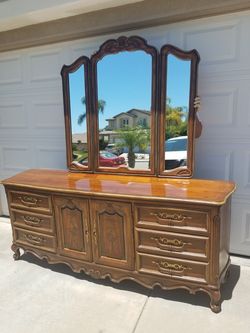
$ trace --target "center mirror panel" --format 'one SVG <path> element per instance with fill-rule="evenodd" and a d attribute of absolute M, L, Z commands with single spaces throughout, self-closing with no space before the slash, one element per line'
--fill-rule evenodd
<path fill-rule="evenodd" d="M 97 131 L 96 144 L 98 147 L 98 153 L 96 157 L 97 169 L 101 171 L 105 170 L 109 172 L 137 173 L 154 173 L 154 153 L 155 139 L 154 135 L 155 105 L 155 99 L 152 92 L 155 91 L 156 78 L 156 64 L 155 49 L 148 47 L 143 39 L 136 37 L 137 44 L 133 43 L 133 37 L 129 38 L 124 37 L 116 41 L 112 40 L 105 43 L 105 49 L 109 51 L 102 53 L 102 46 L 99 52 L 99 58 L 94 54 L 94 60 L 96 60 L 96 95 Z M 107 43 L 112 44 L 113 48 L 107 47 Z"/>

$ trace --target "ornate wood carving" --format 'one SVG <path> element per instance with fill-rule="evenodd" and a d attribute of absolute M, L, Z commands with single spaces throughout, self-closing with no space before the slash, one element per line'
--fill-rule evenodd
<path fill-rule="evenodd" d="M 95 201 L 93 206 L 94 210 L 93 223 L 93 235 L 94 241 L 97 245 L 94 250 L 96 262 L 113 266 L 128 268 L 132 266 L 131 248 L 132 244 L 132 238 L 130 233 L 132 229 L 131 220 L 131 208 L 129 204 L 115 202 Z"/>
<path fill-rule="evenodd" d="M 12 251 L 14 252 L 13 256 L 14 260 L 19 260 L 20 256 L 20 247 L 13 243 L 11 247 Z"/>
<path fill-rule="evenodd" d="M 67 198 L 59 196 L 55 198 L 56 211 L 56 215 L 58 224 L 59 234 L 59 242 L 62 254 L 68 255 L 74 257 L 80 256 L 83 259 L 89 260 L 91 258 L 90 251 L 89 227 L 88 224 L 88 209 L 86 201 L 82 201 L 78 198 Z"/>
<path fill-rule="evenodd" d="M 19 198 L 22 204 L 28 207 L 37 207 L 38 205 L 41 201 L 40 199 L 27 195 L 25 195 L 17 197 Z"/>
<path fill-rule="evenodd" d="M 42 237 L 38 236 L 35 236 L 31 234 L 25 234 L 25 238 L 28 242 L 29 243 L 36 245 L 44 245 L 46 243 L 46 239 Z"/>
<path fill-rule="evenodd" d="M 44 219 L 33 216 L 25 215 L 23 215 L 23 220 L 25 223 L 26 224 L 32 226 L 40 226 L 44 221 Z"/>
<path fill-rule="evenodd" d="M 114 54 L 123 51 L 143 50 L 148 53 L 154 54 L 158 54 L 155 48 L 147 44 L 146 40 L 138 36 L 134 36 L 128 37 L 122 36 L 117 39 L 112 39 L 108 40 L 101 45 L 99 49 L 91 58 L 95 60 L 93 61 L 99 60 L 104 56 L 108 54 Z"/>

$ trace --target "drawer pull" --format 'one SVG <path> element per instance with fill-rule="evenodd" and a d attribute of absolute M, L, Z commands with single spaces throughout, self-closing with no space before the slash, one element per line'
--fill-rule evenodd
<path fill-rule="evenodd" d="M 40 226 L 44 221 L 43 219 L 36 217 L 32 216 L 28 216 L 27 214 L 27 216 L 23 216 L 23 219 L 26 224 L 30 226 Z"/>
<path fill-rule="evenodd" d="M 20 196 L 18 197 L 23 205 L 30 207 L 35 206 L 35 207 L 39 205 L 38 204 L 40 200 L 38 200 L 38 199 L 31 196 L 26 195 L 24 196 Z"/>
<path fill-rule="evenodd" d="M 86 228 L 84 232 L 85 234 L 87 244 L 89 241 L 89 232 L 87 228 L 85 227 Z"/>
<path fill-rule="evenodd" d="M 93 234 L 95 243 L 97 244 L 97 233 L 95 229 L 93 232 Z"/>
<path fill-rule="evenodd" d="M 163 212 L 159 212 L 155 213 L 151 212 L 151 215 L 155 216 L 158 220 L 159 223 L 166 223 L 170 225 L 174 225 L 176 223 L 179 225 L 183 225 L 185 221 L 189 219 L 189 220 L 193 218 L 191 217 L 186 215 L 174 213 Z"/>
<path fill-rule="evenodd" d="M 32 244 L 36 244 L 36 245 L 45 243 L 46 240 L 42 237 L 36 236 L 34 236 L 30 234 L 26 234 L 25 237 L 28 242 Z"/>
<path fill-rule="evenodd" d="M 179 251 L 183 249 L 185 245 L 192 245 L 191 243 L 183 242 L 182 240 L 174 239 L 170 239 L 163 237 L 151 237 L 151 239 L 156 241 L 157 246 L 161 249 L 175 250 Z"/>
<path fill-rule="evenodd" d="M 174 263 L 170 263 L 166 261 L 162 261 L 158 262 L 152 261 L 153 264 L 157 265 L 158 269 L 161 273 L 168 274 L 179 274 L 183 275 L 186 269 L 187 270 L 191 270 L 191 268 L 188 268 L 188 267 L 181 264 Z"/>

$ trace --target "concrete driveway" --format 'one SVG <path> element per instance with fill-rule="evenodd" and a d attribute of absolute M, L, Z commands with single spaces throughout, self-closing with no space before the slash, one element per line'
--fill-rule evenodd
<path fill-rule="evenodd" d="M 223 288 L 222 292 L 223 296 L 222 311 L 219 315 L 212 313 L 209 307 L 209 297 L 202 293 L 194 296 L 183 290 L 171 291 L 163 291 L 159 289 L 150 291 L 129 281 L 117 285 L 108 281 L 97 281 L 90 278 L 85 275 L 72 273 L 68 267 L 63 265 L 50 265 L 30 255 L 25 255 L 17 262 L 13 261 L 11 247 L 11 228 L 8 220 L 0 219 L 0 333 L 142 333 L 197 332 L 250 333 L 250 261 L 234 257 L 229 281 Z"/>

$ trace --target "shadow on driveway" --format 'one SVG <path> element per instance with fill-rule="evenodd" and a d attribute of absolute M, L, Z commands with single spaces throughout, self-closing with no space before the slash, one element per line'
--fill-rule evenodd
<path fill-rule="evenodd" d="M 20 260 L 24 260 L 28 262 L 61 274 L 66 274 L 78 279 L 87 281 L 91 283 L 112 287 L 116 289 L 125 290 L 138 293 L 151 297 L 156 297 L 176 302 L 182 302 L 198 306 L 209 307 L 210 299 L 207 293 L 200 291 L 195 294 L 196 295 L 190 294 L 188 290 L 183 289 L 167 290 L 163 290 L 157 286 L 152 290 L 146 288 L 142 286 L 131 280 L 123 281 L 118 284 L 114 283 L 107 278 L 105 279 L 97 280 L 83 273 L 76 273 L 71 270 L 67 265 L 63 264 L 48 264 L 46 260 L 41 260 L 33 255 L 28 253 L 21 256 Z M 240 265 L 231 264 L 230 269 L 230 275 L 226 283 L 221 286 L 222 301 L 232 299 L 233 291 L 240 277 Z"/>

